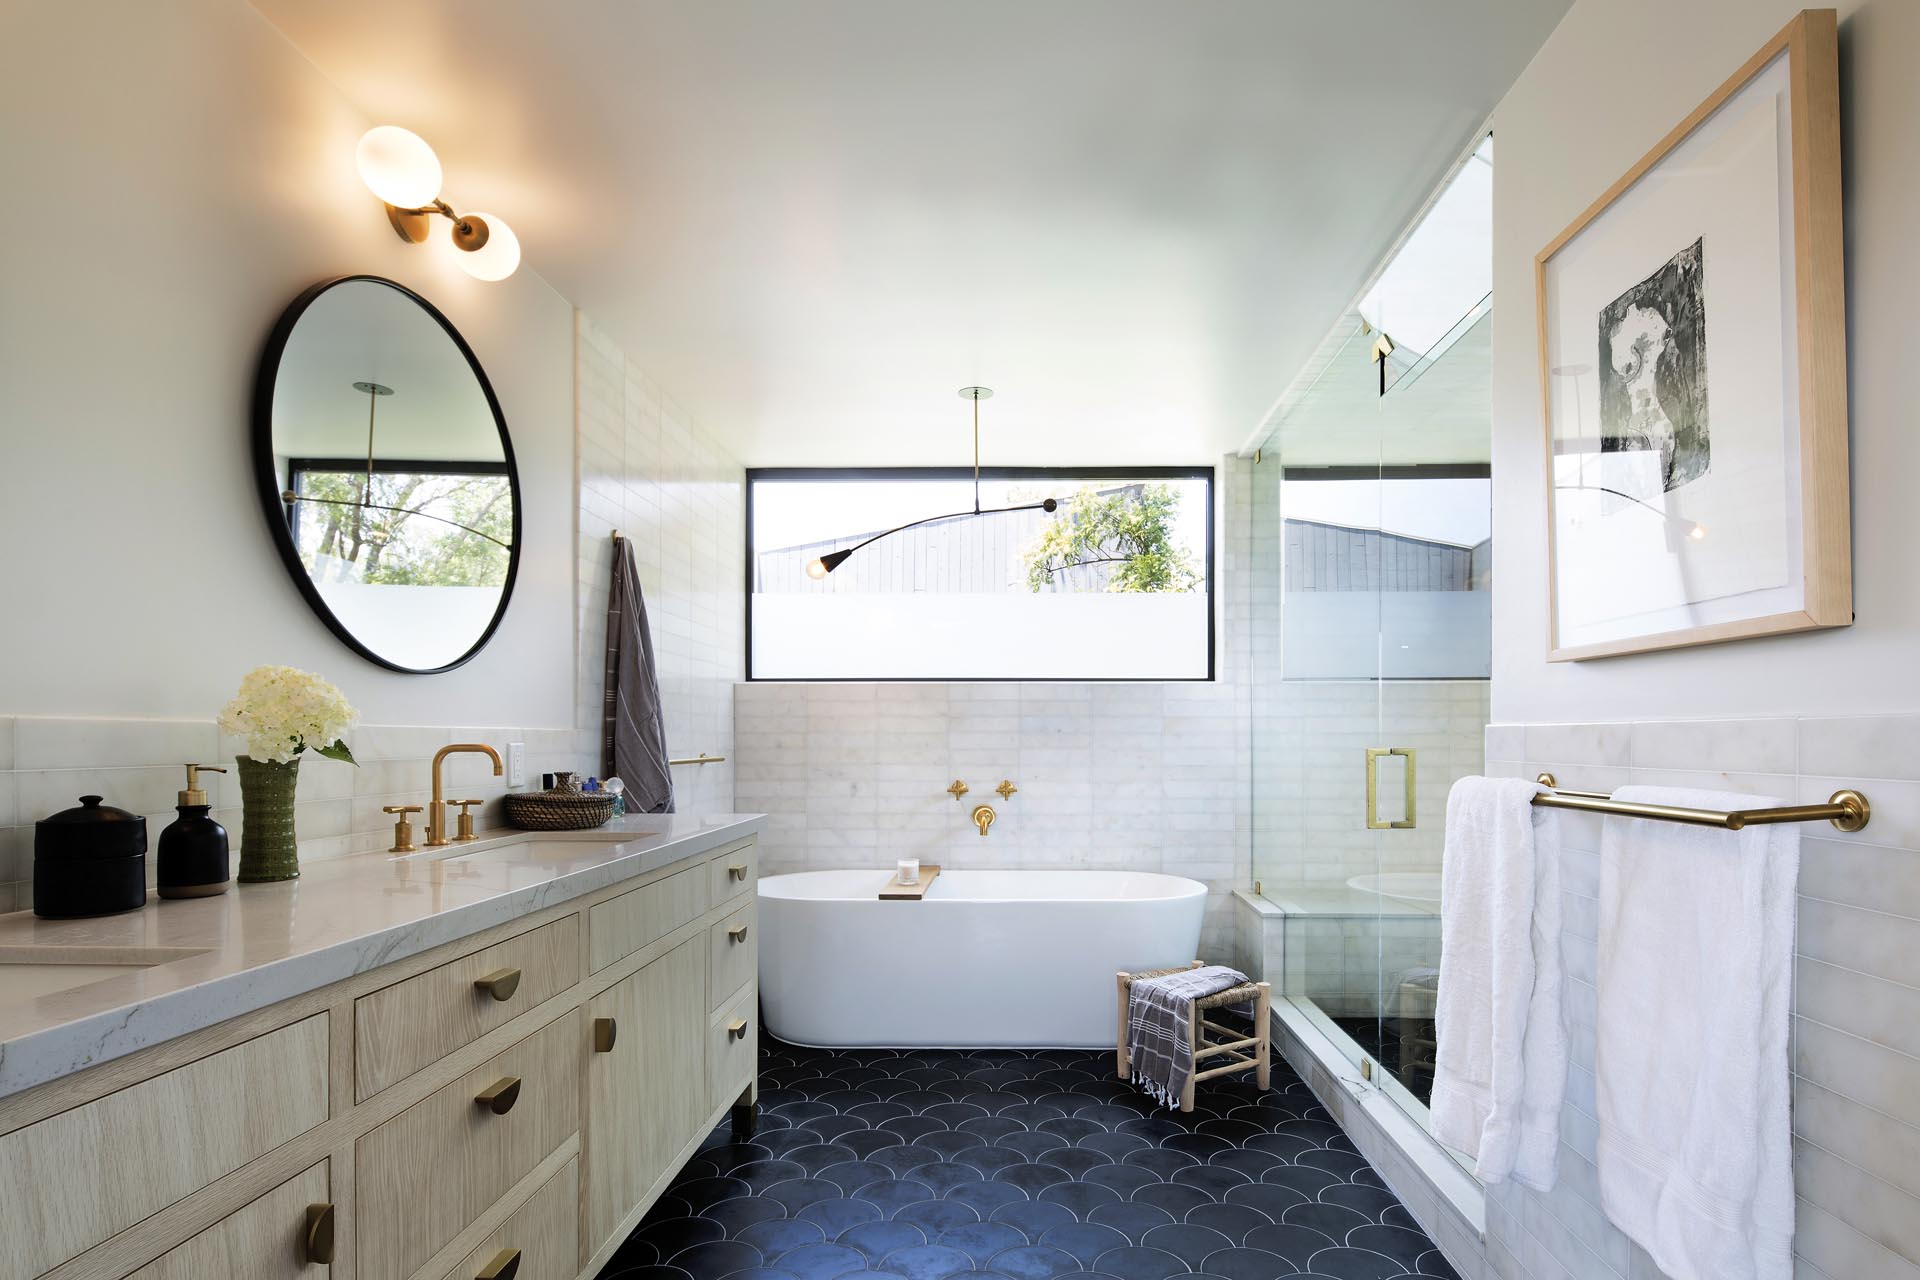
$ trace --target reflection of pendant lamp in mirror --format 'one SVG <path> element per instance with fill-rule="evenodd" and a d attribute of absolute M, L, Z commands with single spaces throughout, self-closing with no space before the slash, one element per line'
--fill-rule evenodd
<path fill-rule="evenodd" d="M 518 239 L 502 218 L 490 213 L 457 214 L 440 196 L 443 175 L 439 160 L 429 144 L 412 132 L 394 125 L 381 125 L 364 133 L 356 149 L 356 164 L 363 182 L 386 206 L 389 221 L 401 238 L 411 243 L 424 243 L 430 233 L 433 214 L 451 221 L 451 241 L 460 252 L 456 259 L 463 270 L 482 281 L 500 281 L 514 273 L 521 259 Z"/>
<path fill-rule="evenodd" d="M 396 394 L 392 388 L 375 382 L 357 380 L 351 384 L 353 389 L 368 395 L 367 451 L 361 498 L 357 501 L 325 498 L 300 493 L 292 488 L 283 489 L 281 497 L 291 511 L 299 503 L 400 513 L 403 517 L 421 516 L 477 536 L 504 548 L 511 549 L 511 544 L 474 527 L 435 514 L 425 509 L 427 504 L 408 508 L 372 502 L 373 477 L 375 472 L 375 437 L 377 404 L 380 398 Z"/>

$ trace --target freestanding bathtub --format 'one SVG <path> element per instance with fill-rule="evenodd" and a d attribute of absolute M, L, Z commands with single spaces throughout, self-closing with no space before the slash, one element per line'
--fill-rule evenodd
<path fill-rule="evenodd" d="M 882 901 L 877 896 L 891 873 L 869 868 L 766 876 L 759 881 L 760 987 L 765 1029 L 778 1039 L 815 1047 L 1097 1047 L 1115 1044 L 1115 973 L 1183 965 L 1196 957 L 1207 889 L 1198 881 L 1166 874 L 1091 870 L 953 870 L 938 876 L 923 901 Z"/>

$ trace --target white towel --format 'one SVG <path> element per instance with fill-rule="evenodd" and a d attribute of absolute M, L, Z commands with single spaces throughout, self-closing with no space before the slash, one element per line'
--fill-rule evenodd
<path fill-rule="evenodd" d="M 1441 902 L 1442 954 L 1436 1014 L 1436 1066 L 1431 1105 L 1434 1134 L 1440 1141 L 1475 1156 L 1475 1176 L 1489 1185 L 1512 1179 L 1538 1190 L 1550 1190 L 1556 1178 L 1560 1111 L 1566 1081 L 1567 1037 L 1562 1019 L 1560 845 L 1556 811 L 1531 805 L 1541 786 L 1525 780 L 1469 777 L 1456 782 L 1448 799 Z"/>
<path fill-rule="evenodd" d="M 1793 1274 L 1788 1029 L 1800 836 L 1794 824 L 1750 827 L 1739 832 L 1656 821 L 1608 817 L 1603 828 L 1596 1048 L 1599 1183 L 1604 1211 L 1674 1280 L 1785 1280 Z M 1779 800 L 1725 793 L 1631 786 L 1614 792 L 1616 800 L 1722 810 L 1775 806 Z"/>

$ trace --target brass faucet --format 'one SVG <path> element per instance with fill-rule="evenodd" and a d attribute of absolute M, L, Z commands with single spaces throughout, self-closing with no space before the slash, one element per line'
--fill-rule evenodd
<path fill-rule="evenodd" d="M 450 843 L 446 833 L 447 828 L 442 775 L 442 763 L 449 754 L 468 752 L 485 754 L 492 760 L 494 777 L 502 776 L 504 769 L 503 761 L 495 749 L 485 744 L 470 743 L 466 744 L 454 744 L 441 748 L 433 757 L 431 769 L 431 801 L 427 815 L 425 847 L 443 847 Z M 464 823 L 460 839 L 464 841 L 474 839 L 470 826 Z"/>
<path fill-rule="evenodd" d="M 983 804 L 977 806 L 973 811 L 971 817 L 981 836 L 985 837 L 996 818 L 995 811 L 991 806 Z"/>

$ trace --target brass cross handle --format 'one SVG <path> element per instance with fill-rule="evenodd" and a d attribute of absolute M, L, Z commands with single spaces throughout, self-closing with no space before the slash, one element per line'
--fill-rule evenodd
<path fill-rule="evenodd" d="M 945 789 L 957 802 L 971 789 L 962 781 L 957 779 Z"/>
<path fill-rule="evenodd" d="M 994 790 L 1002 797 L 1003 801 L 1009 800 L 1019 790 L 1010 779 L 1004 779 Z"/>
<path fill-rule="evenodd" d="M 456 841 L 469 842 L 476 839 L 473 817 L 469 810 L 472 806 L 481 805 L 484 801 L 477 799 L 469 800 L 449 800 L 445 802 L 449 807 L 458 806 L 460 811 L 458 815 Z"/>
<path fill-rule="evenodd" d="M 383 805 L 383 812 L 397 816 L 394 828 L 394 842 L 388 851 L 394 853 L 405 853 L 414 851 L 412 824 L 408 820 L 408 814 L 423 812 L 422 806 L 412 805 Z"/>

